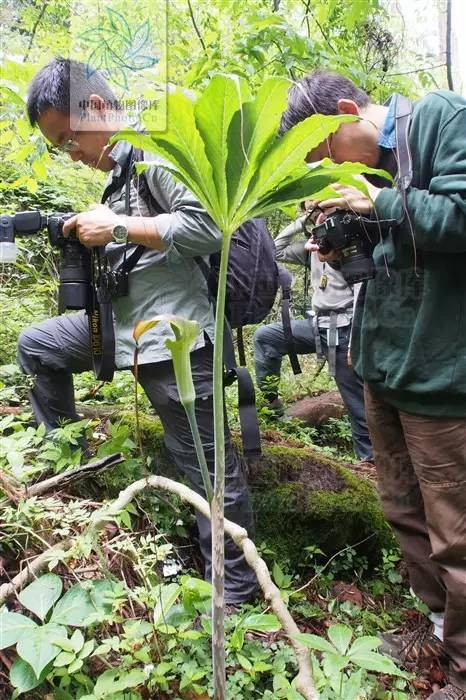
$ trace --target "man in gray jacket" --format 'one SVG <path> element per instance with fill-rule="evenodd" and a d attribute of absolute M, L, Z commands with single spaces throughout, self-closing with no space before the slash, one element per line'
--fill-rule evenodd
<path fill-rule="evenodd" d="M 172 314 L 198 321 L 200 332 L 191 354 L 192 373 L 196 392 L 196 415 L 209 469 L 214 472 L 212 369 L 213 315 L 205 280 L 195 260 L 195 256 L 206 256 L 221 248 L 221 234 L 191 192 L 175 180 L 152 154 L 145 154 L 146 159 L 155 161 L 144 173 L 150 196 L 164 213 L 151 216 L 150 203 L 141 198 L 133 182 L 121 178 L 130 158 L 131 146 L 122 140 L 111 147 L 108 139 L 122 127 L 120 107 L 104 78 L 84 64 L 64 59 L 56 59 L 39 71 L 30 85 L 27 106 L 31 123 L 36 125 L 53 145 L 69 153 L 72 159 L 109 173 L 107 184 L 112 192 L 104 205 L 76 215 L 65 223 L 63 230 L 68 236 L 72 229 L 85 247 L 105 246 L 106 263 L 113 269 L 119 265 L 126 247 L 128 256 L 137 244 L 146 248 L 129 276 L 129 294 L 113 301 L 115 341 L 115 368 L 132 369 L 134 342 L 132 334 L 136 321 L 151 318 L 159 314 Z M 83 311 L 50 319 L 26 329 L 19 338 L 18 357 L 23 371 L 36 379 L 30 397 L 36 419 L 50 431 L 64 419 L 77 420 L 72 375 L 92 369 L 88 321 Z M 203 493 L 203 485 L 189 424 L 179 398 L 170 354 L 165 345 L 166 337 L 174 337 L 167 322 L 144 334 L 140 343 L 139 380 L 164 427 L 166 445 L 173 459 L 197 492 Z M 253 517 L 244 472 L 226 430 L 225 441 L 226 480 L 225 487 L 225 516 L 246 528 L 251 537 L 254 532 Z M 228 604 L 238 604 L 254 597 L 258 586 L 255 575 L 232 540 L 225 538 L 225 598 Z M 211 575 L 211 539 L 210 521 L 197 514 L 201 550 L 205 560 L 207 580 Z M 125 194 L 128 198 L 130 214 L 126 215 Z"/>
<path fill-rule="evenodd" d="M 317 252 L 308 253 L 305 249 L 305 239 L 303 229 L 304 215 L 282 230 L 275 240 L 277 261 L 305 266 L 309 264 L 311 272 L 311 285 L 313 289 L 312 308 L 306 312 L 305 320 L 291 320 L 291 327 L 295 349 L 298 354 L 314 354 L 327 357 L 330 374 L 334 377 L 350 417 L 354 450 L 360 461 L 372 461 L 373 455 L 364 409 L 363 384 L 348 363 L 348 354 L 354 305 L 360 285 L 348 286 L 340 270 L 329 264 L 320 262 Z M 282 402 L 277 398 L 282 358 L 289 351 L 282 323 L 273 323 L 258 328 L 254 335 L 254 350 L 256 378 L 272 410 L 280 408 Z M 299 240 L 292 239 L 299 234 Z"/>

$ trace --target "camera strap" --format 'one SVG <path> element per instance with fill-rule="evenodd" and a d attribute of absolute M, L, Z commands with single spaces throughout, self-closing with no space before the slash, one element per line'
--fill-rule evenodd
<path fill-rule="evenodd" d="M 110 382 L 113 378 L 115 365 L 115 340 L 111 293 L 105 277 L 107 262 L 104 247 L 99 247 L 92 250 L 93 260 L 93 278 L 94 294 L 93 307 L 88 313 L 88 318 L 92 358 L 94 373 L 97 379 Z M 119 176 L 112 179 L 105 189 L 101 199 L 101 204 L 105 202 L 111 195 L 125 185 L 125 212 L 129 214 L 130 204 L 130 195 L 131 175 L 133 160 L 131 151 L 126 164 Z M 125 246 L 123 267 L 132 269 L 142 254 L 144 247 L 138 245 L 132 256 L 126 257 L 127 246 Z"/>
<path fill-rule="evenodd" d="M 94 288 L 94 304 L 90 314 L 88 311 L 88 320 L 90 335 L 92 360 L 95 377 L 103 381 L 111 381 L 113 377 L 115 364 L 115 342 L 112 307 L 109 289 L 99 282 Z M 102 248 L 98 248 L 93 251 L 93 267 L 98 269 L 98 280 L 101 280 L 102 262 Z"/>

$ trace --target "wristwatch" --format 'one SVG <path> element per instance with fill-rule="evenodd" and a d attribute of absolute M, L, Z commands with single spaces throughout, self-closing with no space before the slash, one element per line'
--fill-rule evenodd
<path fill-rule="evenodd" d="M 128 228 L 123 224 L 116 224 L 112 230 L 112 242 L 119 244 L 126 244 L 128 240 Z"/>

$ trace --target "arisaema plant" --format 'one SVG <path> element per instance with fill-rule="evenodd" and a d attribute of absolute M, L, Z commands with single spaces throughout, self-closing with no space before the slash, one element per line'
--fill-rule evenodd
<path fill-rule="evenodd" d="M 225 468 L 223 394 L 223 338 L 226 280 L 229 248 L 232 234 L 246 220 L 318 196 L 323 197 L 325 191 L 332 183 L 343 182 L 363 187 L 353 176 L 371 170 L 362 164 L 350 163 L 339 165 L 326 161 L 311 169 L 305 164 L 305 156 L 321 143 L 345 121 L 356 120 L 354 116 L 310 116 L 279 137 L 279 122 L 286 105 L 290 81 L 280 78 L 268 78 L 253 97 L 243 79 L 233 75 L 215 75 L 198 98 L 193 98 L 180 90 L 168 94 L 168 126 L 165 132 L 150 131 L 153 116 L 150 111 L 142 115 L 146 133 L 125 130 L 116 136 L 146 151 L 156 153 L 164 159 L 166 168 L 195 195 L 222 233 L 221 259 L 216 310 L 214 346 L 214 408 L 215 464 L 214 496 L 211 504 L 213 575 L 213 660 L 215 700 L 225 699 L 224 620 L 224 537 L 223 520 Z M 313 690 L 304 697 L 316 697 Z"/>

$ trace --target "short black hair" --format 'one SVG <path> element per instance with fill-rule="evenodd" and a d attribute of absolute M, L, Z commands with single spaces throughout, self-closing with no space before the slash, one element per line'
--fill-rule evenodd
<path fill-rule="evenodd" d="M 361 108 L 366 107 L 370 102 L 369 96 L 349 79 L 339 74 L 322 70 L 317 70 L 302 79 L 291 87 L 288 94 L 288 105 L 282 116 L 280 127 L 280 133 L 284 133 L 300 122 L 313 114 L 334 115 L 338 113 L 338 99 L 351 99 Z"/>
<path fill-rule="evenodd" d="M 36 124 L 41 115 L 51 107 L 65 114 L 79 114 L 89 106 L 89 99 L 92 94 L 97 94 L 113 109 L 119 109 L 118 100 L 103 75 L 85 63 L 59 57 L 54 59 L 41 69 L 34 77 L 29 87 L 27 99 L 27 110 L 29 119 L 32 126 Z"/>

